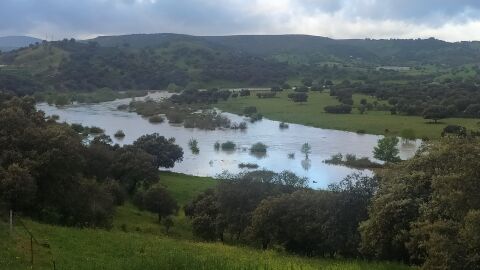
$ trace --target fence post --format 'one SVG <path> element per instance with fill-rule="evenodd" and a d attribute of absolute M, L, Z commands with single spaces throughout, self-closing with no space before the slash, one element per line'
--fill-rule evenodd
<path fill-rule="evenodd" d="M 13 234 L 13 210 L 10 209 L 9 216 L 9 224 L 10 234 Z"/>
<path fill-rule="evenodd" d="M 33 242 L 33 236 L 30 236 L 30 243 L 31 259 L 31 266 L 33 269 L 34 261 L 34 257 Z"/>

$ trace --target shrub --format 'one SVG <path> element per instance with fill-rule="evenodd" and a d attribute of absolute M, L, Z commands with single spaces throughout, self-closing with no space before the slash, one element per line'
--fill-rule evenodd
<path fill-rule="evenodd" d="M 158 115 L 153 115 L 155 116 L 151 116 L 149 119 L 150 124 L 151 123 L 155 123 L 155 124 L 164 122 L 164 118 L 162 116 Z"/>
<path fill-rule="evenodd" d="M 257 108 L 254 106 L 247 106 L 249 107 L 245 107 L 243 110 L 243 114 L 247 116 L 249 116 L 253 114 L 257 113 Z"/>
<path fill-rule="evenodd" d="M 260 142 L 258 142 L 253 145 L 252 146 L 250 149 L 251 152 L 262 153 L 266 153 L 267 151 L 267 145 L 264 144 Z"/>
<path fill-rule="evenodd" d="M 342 105 L 336 105 L 328 106 L 324 107 L 325 112 L 329 113 L 340 114 L 350 114 L 352 110 L 352 106 L 344 104 L 340 104 Z"/>
<path fill-rule="evenodd" d="M 258 164 L 250 163 L 241 163 L 237 166 L 242 169 L 244 168 L 251 169 L 255 169 L 259 168 L 259 165 Z"/>
<path fill-rule="evenodd" d="M 224 150 L 234 150 L 236 146 L 236 144 L 235 143 L 231 141 L 228 141 L 221 144 L 221 149 Z"/>
<path fill-rule="evenodd" d="M 114 135 L 115 138 L 124 138 L 126 136 L 124 132 L 122 130 L 118 130 Z"/>
<path fill-rule="evenodd" d="M 100 134 L 104 133 L 104 130 L 101 128 L 99 127 L 93 126 L 89 128 L 89 133 L 92 134 Z"/>
<path fill-rule="evenodd" d="M 215 142 L 214 147 L 214 149 L 218 151 L 219 150 L 221 145 L 220 146 L 220 142 L 216 141 L 218 142 Z"/>
<path fill-rule="evenodd" d="M 267 92 L 265 93 L 257 93 L 257 97 L 260 98 L 272 98 L 276 97 L 276 92 Z"/>
<path fill-rule="evenodd" d="M 285 129 L 289 128 L 289 125 L 287 123 L 283 122 L 282 121 L 279 125 L 280 130 L 281 129 Z"/>

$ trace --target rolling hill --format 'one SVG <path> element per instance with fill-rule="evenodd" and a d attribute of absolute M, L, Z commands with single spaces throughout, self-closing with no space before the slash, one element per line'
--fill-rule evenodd
<path fill-rule="evenodd" d="M 76 41 L 72 39 L 38 44 L 4 53 L 0 57 L 0 64 L 9 66 L 0 70 L 0 89 L 9 90 L 22 93 L 29 92 L 25 89 L 11 89 L 19 73 L 21 79 L 30 78 L 45 88 L 56 90 L 91 91 L 103 88 L 109 88 L 114 90 L 184 88 L 239 87 L 269 87 L 287 82 L 297 82 L 306 77 L 312 78 L 327 77 L 339 81 L 359 77 L 366 78 L 370 72 L 379 66 L 400 66 L 417 67 L 429 65 L 444 69 L 460 67 L 470 64 L 478 65 L 480 61 L 480 42 L 463 42 L 451 43 L 435 39 L 393 40 L 350 39 L 338 40 L 323 37 L 302 35 L 196 36 L 166 33 L 164 34 L 140 34 L 117 36 L 101 36 L 90 40 Z"/>

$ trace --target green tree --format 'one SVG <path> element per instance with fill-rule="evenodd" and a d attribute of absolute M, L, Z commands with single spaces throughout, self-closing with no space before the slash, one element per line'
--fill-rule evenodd
<path fill-rule="evenodd" d="M 153 164 L 158 167 L 170 168 L 174 166 L 175 162 L 183 160 L 183 151 L 181 147 L 175 144 L 175 139 L 173 138 L 167 139 L 163 136 L 161 136 L 157 133 L 153 133 L 155 134 L 144 135 L 137 139 L 133 144 L 134 146 L 142 149 L 146 152 L 153 156 Z"/>
<path fill-rule="evenodd" d="M 175 200 L 166 189 L 160 186 L 150 187 L 148 190 L 136 193 L 135 203 L 139 208 L 144 209 L 157 214 L 158 216 L 158 221 L 161 222 L 163 218 L 176 213 L 178 210 L 178 206 Z"/>
<path fill-rule="evenodd" d="M 438 121 L 439 120 L 448 117 L 448 112 L 446 107 L 444 106 L 435 105 L 433 106 L 427 107 L 423 113 L 424 118 L 426 119 L 430 119 L 434 121 L 436 124 Z"/>
<path fill-rule="evenodd" d="M 312 151 L 311 149 L 312 149 L 309 143 L 304 143 L 301 148 L 301 152 L 304 154 L 306 159 L 308 159 L 308 158 Z"/>
<path fill-rule="evenodd" d="M 415 140 L 416 137 L 415 132 L 413 129 L 406 129 L 402 130 L 400 135 L 404 141 L 405 142 L 407 142 Z"/>
<path fill-rule="evenodd" d="M 400 161 L 400 159 L 398 155 L 399 154 L 399 150 L 397 146 L 400 140 L 396 137 L 385 137 L 383 138 L 378 140 L 378 143 L 373 152 L 375 158 L 386 162 L 396 162 Z"/>

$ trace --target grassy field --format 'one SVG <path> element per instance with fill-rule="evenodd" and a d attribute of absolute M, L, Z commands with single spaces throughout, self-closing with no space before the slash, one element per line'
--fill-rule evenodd
<path fill-rule="evenodd" d="M 153 214 L 137 210 L 130 203 L 118 208 L 113 227 L 109 230 L 101 230 L 70 228 L 42 224 L 29 220 L 24 221 L 26 225 L 35 236 L 39 243 L 34 243 L 34 269 L 53 269 L 53 260 L 57 269 L 165 269 L 295 269 L 368 270 L 402 270 L 411 268 L 393 263 L 359 261 L 353 260 L 330 260 L 298 257 L 275 251 L 263 251 L 246 247 L 232 246 L 216 243 L 207 243 L 199 241 L 185 233 L 190 225 L 181 212 L 170 234 L 166 235 Z M 7 224 L 0 220 L 0 269 L 30 269 L 30 240 L 24 229 L 17 224 L 13 235 L 9 235 Z M 161 173 L 162 182 L 182 204 L 203 190 L 215 185 L 215 180 L 170 173 Z M 122 230 L 122 224 L 126 225 Z"/>
<path fill-rule="evenodd" d="M 363 129 L 366 133 L 384 135 L 382 134 L 399 135 L 405 129 L 414 129 L 416 137 L 420 138 L 427 137 L 431 139 L 439 138 L 444 127 L 449 124 L 462 125 L 472 130 L 476 130 L 480 127 L 477 119 L 450 118 L 441 120 L 440 124 L 433 124 L 422 118 L 417 116 L 410 116 L 392 115 L 386 111 L 369 111 L 364 114 L 360 114 L 355 108 L 351 114 L 329 114 L 324 112 L 324 107 L 330 105 L 335 105 L 340 103 L 334 98 L 327 93 L 310 92 L 308 101 L 304 104 L 297 104 L 288 99 L 287 96 L 290 91 L 284 91 L 275 98 L 267 99 L 260 99 L 255 96 L 232 98 L 225 102 L 221 102 L 217 105 L 219 109 L 230 112 L 241 114 L 246 106 L 256 106 L 260 113 L 269 119 L 307 125 L 316 127 L 356 132 Z M 354 95 L 354 106 L 358 106 L 361 99 L 366 98 L 370 102 L 374 98 L 361 95 Z"/>

